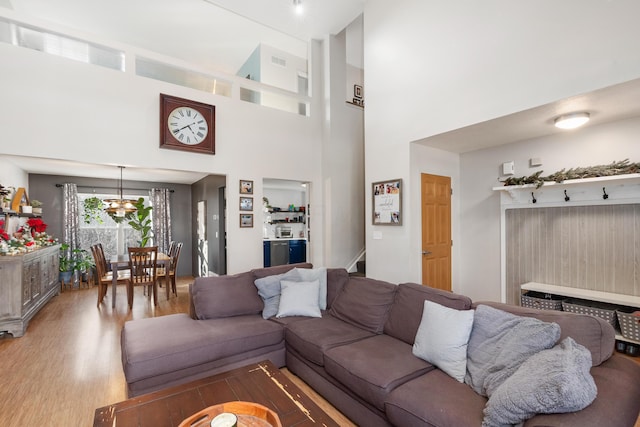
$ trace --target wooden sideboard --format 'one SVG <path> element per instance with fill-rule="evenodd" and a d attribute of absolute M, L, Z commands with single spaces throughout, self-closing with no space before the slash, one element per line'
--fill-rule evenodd
<path fill-rule="evenodd" d="M 15 337 L 23 336 L 31 319 L 54 295 L 59 294 L 58 278 L 59 256 L 60 245 L 55 245 L 21 255 L 9 256 L 0 256 L 0 332 L 10 333 Z"/>

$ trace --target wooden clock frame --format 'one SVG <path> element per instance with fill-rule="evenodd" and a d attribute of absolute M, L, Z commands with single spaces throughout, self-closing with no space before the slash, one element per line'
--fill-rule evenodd
<path fill-rule="evenodd" d="M 215 106 L 195 101 L 164 94 L 160 94 L 160 148 L 179 150 L 198 153 L 215 155 Z M 170 113 L 176 108 L 185 106 L 195 109 L 204 117 L 207 122 L 208 128 L 208 133 L 205 139 L 201 143 L 194 145 L 188 145 L 182 143 L 174 137 L 168 127 L 168 121 Z"/>

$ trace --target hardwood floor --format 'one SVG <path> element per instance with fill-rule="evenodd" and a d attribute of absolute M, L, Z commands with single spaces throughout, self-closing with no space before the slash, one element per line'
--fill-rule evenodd
<path fill-rule="evenodd" d="M 24 336 L 20 338 L 5 337 L 0 339 L 0 362 L 2 366 L 0 394 L 0 425 L 4 427 L 32 426 L 92 426 L 95 408 L 126 400 L 125 380 L 120 359 L 120 331 L 126 320 L 158 316 L 188 311 L 188 285 L 193 278 L 179 278 L 177 284 L 178 297 L 173 297 L 167 301 L 162 290 L 156 307 L 143 295 L 141 287 L 135 290 L 133 310 L 128 309 L 125 286 L 118 286 L 115 310 L 111 308 L 111 290 L 100 308 L 96 307 L 97 287 L 66 291 L 53 299 L 32 319 Z M 299 379 L 285 369 L 284 371 L 332 417 L 341 425 L 354 426 L 349 421 Z"/>

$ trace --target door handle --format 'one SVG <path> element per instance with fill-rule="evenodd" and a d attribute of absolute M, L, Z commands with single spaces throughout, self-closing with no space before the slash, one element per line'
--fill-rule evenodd
<path fill-rule="evenodd" d="M 427 250 L 423 250 L 422 253 L 422 255 L 429 255 L 433 252 L 431 252 Z"/>

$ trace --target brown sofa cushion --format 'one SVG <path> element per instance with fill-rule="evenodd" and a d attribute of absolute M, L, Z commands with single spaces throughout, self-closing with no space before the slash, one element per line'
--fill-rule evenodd
<path fill-rule="evenodd" d="M 483 418 L 483 412 L 487 399 L 475 393 L 468 385 L 459 382 L 449 376 L 439 369 L 435 369 L 398 387 L 391 392 L 385 403 L 386 414 L 392 424 L 396 426 L 481 426 Z"/>
<path fill-rule="evenodd" d="M 331 308 L 332 303 L 342 290 L 347 282 L 349 281 L 349 274 L 346 269 L 342 268 L 327 268 L 327 311 Z"/>
<path fill-rule="evenodd" d="M 409 344 L 413 344 L 415 339 L 416 334 L 421 321 L 424 307 L 424 300 L 428 300 L 453 309 L 462 310 L 466 310 L 471 308 L 472 303 L 471 299 L 465 296 L 413 283 L 404 283 L 399 285 L 394 302 L 391 308 L 388 319 L 384 327 L 384 333 L 400 339 Z"/>
<path fill-rule="evenodd" d="M 251 271 L 234 275 L 210 277 L 200 277 L 196 278 L 191 288 L 196 317 L 201 320 L 260 313 L 264 305 L 254 284 L 254 275 Z"/>
<path fill-rule="evenodd" d="M 296 321 L 286 324 L 285 331 L 285 338 L 287 346 L 294 349 L 298 353 L 309 361 L 321 366 L 324 366 L 324 355 L 325 351 L 336 346 L 360 340 L 374 335 L 373 333 L 339 320 L 325 312 L 322 318 L 314 318 Z"/>
<path fill-rule="evenodd" d="M 477 302 L 473 304 L 474 308 L 480 304 L 486 305 L 521 316 L 532 317 L 539 319 L 545 322 L 554 322 L 560 325 L 561 333 L 558 341 L 562 341 L 568 336 L 572 337 L 577 343 L 582 345 L 589 349 L 591 353 L 593 366 L 597 366 L 609 358 L 613 354 L 615 342 L 615 330 L 608 322 L 600 318 L 592 316 L 559 311 L 534 309 L 494 302 Z"/>
<path fill-rule="evenodd" d="M 434 369 L 433 365 L 412 355 L 410 345 L 387 335 L 380 334 L 352 343 L 334 347 L 324 352 L 325 368 L 328 373 L 360 397 L 380 410 L 384 410 L 384 402 L 390 392 L 400 385 L 429 371 Z"/>
<path fill-rule="evenodd" d="M 397 286 L 387 282 L 368 278 L 356 277 L 351 277 L 344 287 L 342 291 L 333 302 L 330 313 L 339 319 L 375 333 L 382 333 L 389 310 L 393 302 Z"/>

